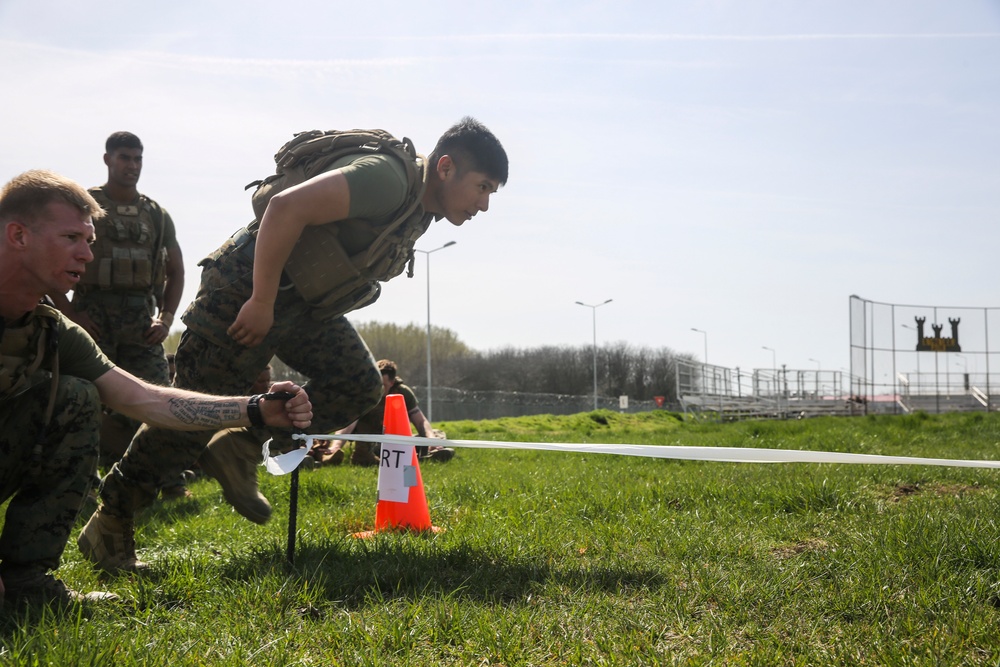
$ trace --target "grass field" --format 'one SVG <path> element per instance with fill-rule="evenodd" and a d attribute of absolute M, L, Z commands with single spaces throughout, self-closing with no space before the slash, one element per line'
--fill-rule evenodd
<path fill-rule="evenodd" d="M 951 467 L 713 463 L 547 452 L 464 449 L 449 463 L 421 467 L 432 519 L 446 531 L 435 535 L 381 534 L 368 541 L 348 537 L 374 523 L 377 474 L 348 466 L 302 472 L 299 499 L 299 537 L 294 570 L 285 565 L 288 479 L 261 475 L 261 486 L 276 508 L 271 524 L 256 527 L 231 511 L 213 480 L 193 483 L 194 500 L 153 507 L 140 518 L 137 537 L 141 557 L 154 565 L 148 576 L 99 580 L 70 543 L 58 574 L 77 590 L 112 589 L 129 602 L 96 609 L 89 615 L 32 610 L 0 618 L 0 665 L 703 665 L 996 665 L 1000 659 L 1000 529 L 996 520 L 1000 471 Z M 566 417 L 541 417 L 437 424 L 452 438 L 506 440 L 784 448 L 963 459 L 997 459 L 1000 416 L 981 414 L 847 418 L 725 424 L 684 422 L 668 412 L 624 415 L 603 411 Z"/>

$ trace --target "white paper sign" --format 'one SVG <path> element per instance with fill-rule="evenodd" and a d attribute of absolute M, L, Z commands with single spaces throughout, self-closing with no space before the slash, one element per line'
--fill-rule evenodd
<path fill-rule="evenodd" d="M 413 464 L 414 445 L 393 445 L 383 444 L 381 448 L 378 481 L 378 497 L 379 501 L 409 502 L 409 488 L 417 485 L 416 470 Z"/>

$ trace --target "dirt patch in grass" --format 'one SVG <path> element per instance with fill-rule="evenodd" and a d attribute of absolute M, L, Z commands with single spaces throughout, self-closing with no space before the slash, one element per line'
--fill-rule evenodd
<path fill-rule="evenodd" d="M 787 559 L 806 552 L 818 552 L 827 550 L 830 546 L 826 541 L 818 538 L 809 538 L 811 539 L 802 540 L 789 545 L 782 545 L 771 549 L 771 553 L 777 558 L 782 559 Z"/>
<path fill-rule="evenodd" d="M 890 495 L 890 500 L 897 502 L 903 499 L 921 492 L 922 490 L 919 484 L 901 483 L 897 483 L 894 487 Z"/>
<path fill-rule="evenodd" d="M 960 497 L 981 492 L 982 488 L 978 485 L 960 484 L 948 484 L 941 483 L 928 485 L 928 491 L 940 496 L 949 496 Z"/>
<path fill-rule="evenodd" d="M 889 499 L 893 502 L 898 502 L 920 493 L 930 493 L 936 496 L 950 496 L 960 498 L 967 495 L 980 492 L 982 488 L 978 485 L 936 483 L 924 485 L 920 483 L 898 483 L 893 487 Z"/>

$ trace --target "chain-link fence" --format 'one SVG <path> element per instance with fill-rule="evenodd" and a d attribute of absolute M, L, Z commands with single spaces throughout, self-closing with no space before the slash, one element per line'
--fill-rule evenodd
<path fill-rule="evenodd" d="M 921 306 L 875 302 L 851 295 L 850 302 L 851 363 L 850 394 L 864 404 L 866 412 L 886 412 L 899 413 L 920 410 L 934 413 L 964 410 L 994 410 L 998 404 L 998 397 L 992 393 L 1000 384 L 991 372 L 999 368 L 1000 340 L 1000 308 Z"/>
<path fill-rule="evenodd" d="M 427 386 L 406 384 L 413 389 L 421 408 L 433 422 L 446 421 L 488 419 L 546 414 L 562 415 L 593 411 L 595 404 L 594 394 L 574 395 L 502 391 L 473 391 L 444 387 L 433 387 L 432 403 L 427 400 Z M 639 400 L 631 398 L 597 396 L 597 408 L 632 413 L 661 409 L 680 410 L 682 406 L 663 401 L 661 405 L 653 400 Z M 290 368 L 279 359 L 275 357 L 272 361 L 274 379 L 289 380 L 300 383 L 306 382 L 308 378 Z"/>
<path fill-rule="evenodd" d="M 432 387 L 432 418 L 433 422 L 464 420 L 476 420 L 544 414 L 563 415 L 592 411 L 594 407 L 594 396 L 497 391 L 468 391 L 443 387 Z M 598 396 L 597 408 L 629 413 L 649 411 L 659 407 L 655 401 L 627 399 L 624 408 L 622 398 Z M 427 387 L 411 386 L 423 411 L 428 412 Z M 676 409 L 680 406 L 666 405 L 662 407 Z"/>

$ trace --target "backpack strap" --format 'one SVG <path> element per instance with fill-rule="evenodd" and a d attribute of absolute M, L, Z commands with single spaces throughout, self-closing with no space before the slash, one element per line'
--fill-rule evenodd
<path fill-rule="evenodd" d="M 59 371 L 58 338 L 58 327 L 53 323 L 48 329 L 48 335 L 43 334 L 40 338 L 47 339 L 47 351 L 53 355 L 49 397 L 41 427 L 32 452 L 33 463 L 37 464 L 41 462 L 43 450 L 43 446 L 54 411 L 58 391 Z M 45 308 L 54 309 L 46 305 Z"/>

